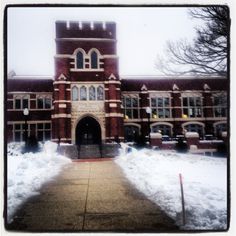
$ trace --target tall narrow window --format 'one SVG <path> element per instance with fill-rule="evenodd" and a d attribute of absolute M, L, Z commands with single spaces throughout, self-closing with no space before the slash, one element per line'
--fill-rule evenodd
<path fill-rule="evenodd" d="M 78 99 L 78 89 L 75 85 L 72 89 L 72 101 L 77 101 Z"/>
<path fill-rule="evenodd" d="M 89 88 L 89 100 L 95 100 L 96 99 L 95 88 L 96 87 L 92 86 Z"/>
<path fill-rule="evenodd" d="M 98 56 L 96 52 L 94 50 L 91 54 L 91 68 L 94 69 L 98 68 Z"/>
<path fill-rule="evenodd" d="M 80 100 L 87 100 L 87 88 L 84 86 L 83 85 L 80 89 Z"/>
<path fill-rule="evenodd" d="M 76 56 L 76 65 L 78 69 L 83 69 L 84 67 L 84 56 L 82 52 L 80 51 L 79 51 Z"/>
<path fill-rule="evenodd" d="M 97 100 L 103 100 L 104 98 L 104 91 L 102 86 L 98 86 L 100 87 L 97 87 Z"/>

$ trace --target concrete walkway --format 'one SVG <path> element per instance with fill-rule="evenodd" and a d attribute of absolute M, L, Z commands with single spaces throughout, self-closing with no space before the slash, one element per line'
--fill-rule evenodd
<path fill-rule="evenodd" d="M 86 162 L 74 162 L 64 169 L 58 177 L 43 186 L 39 196 L 29 199 L 17 213 L 12 223 L 7 227 L 11 230 L 24 231 L 38 231 L 42 232 L 49 231 L 62 231 L 67 232 L 85 231 L 129 232 L 172 232 L 178 230 L 173 221 L 162 212 L 159 207 L 150 201 L 133 187 L 124 176 L 120 168 L 115 164 L 113 160 L 106 161 Z"/>

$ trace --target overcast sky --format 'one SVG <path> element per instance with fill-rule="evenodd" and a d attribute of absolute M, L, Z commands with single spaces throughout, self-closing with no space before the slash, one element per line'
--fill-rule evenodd
<path fill-rule="evenodd" d="M 189 15 L 186 8 L 177 8 L 171 7 L 167 8 L 161 7 L 137 8 L 103 8 L 99 7 L 85 8 L 78 7 L 68 8 L 43 8 L 36 7 L 34 8 L 8 8 L 8 71 L 14 70 L 19 75 L 54 75 L 55 36 L 55 20 L 96 21 L 115 21 L 117 24 L 117 53 L 119 57 L 119 67 L 120 75 L 159 75 L 160 73 L 155 67 L 155 60 L 158 54 L 163 54 L 167 40 L 177 40 L 186 38 L 190 40 L 195 35 L 194 27 L 201 22 L 193 21 Z"/>

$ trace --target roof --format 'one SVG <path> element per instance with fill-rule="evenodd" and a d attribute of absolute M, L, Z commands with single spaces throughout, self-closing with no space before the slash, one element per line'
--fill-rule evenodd
<path fill-rule="evenodd" d="M 53 90 L 53 79 L 32 78 L 31 78 L 31 77 L 27 79 L 14 78 L 10 79 L 7 80 L 7 91 L 10 92 L 52 92 Z"/>
<path fill-rule="evenodd" d="M 173 90 L 174 83 L 178 87 L 180 91 L 187 90 L 204 90 L 204 85 L 207 84 L 211 90 L 227 90 L 228 88 L 228 79 L 220 77 L 200 78 L 196 78 L 190 77 L 173 79 L 173 77 L 161 77 L 163 78 L 158 77 L 154 78 L 155 77 L 146 77 L 148 78 L 142 77 L 128 77 L 124 78 L 121 81 L 121 91 L 141 91 L 142 86 L 145 85 L 148 91 L 149 90 L 168 91 Z"/>

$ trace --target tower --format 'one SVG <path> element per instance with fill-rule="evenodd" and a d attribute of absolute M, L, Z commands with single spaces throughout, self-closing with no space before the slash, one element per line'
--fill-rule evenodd
<path fill-rule="evenodd" d="M 123 140 L 123 114 L 121 108 L 121 99 L 120 82 L 118 70 L 118 58 L 116 52 L 116 25 L 112 22 L 72 22 L 56 21 L 56 44 L 55 67 L 55 76 L 53 85 L 54 89 L 53 94 L 52 135 L 53 140 L 63 142 L 76 144 L 87 143 L 96 143 L 113 141 L 117 139 Z"/>

